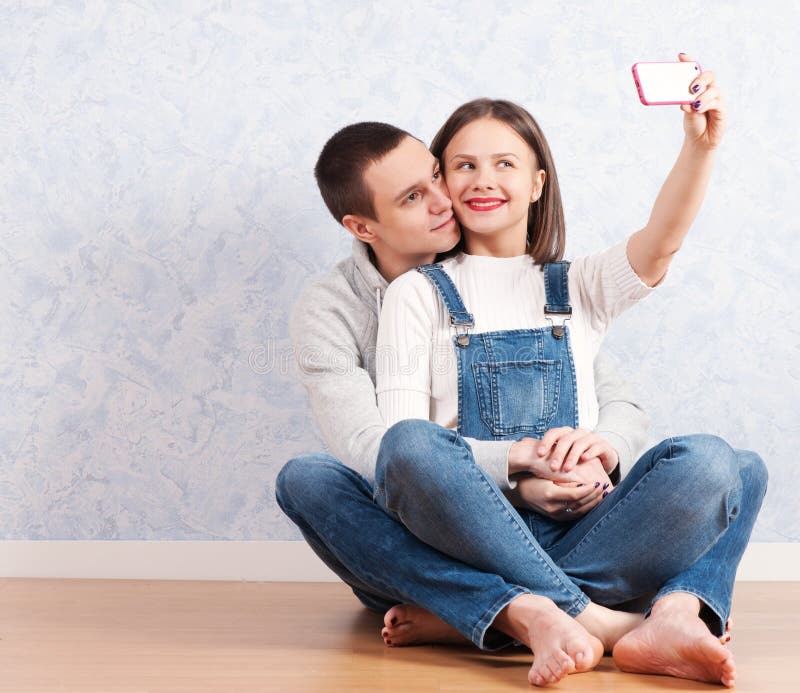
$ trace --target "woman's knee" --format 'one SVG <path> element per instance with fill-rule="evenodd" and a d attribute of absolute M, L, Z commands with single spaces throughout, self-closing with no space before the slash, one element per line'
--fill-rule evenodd
<path fill-rule="evenodd" d="M 765 495 L 768 485 L 768 480 L 769 476 L 767 466 L 761 457 L 755 452 L 744 450 L 735 450 L 739 469 L 739 471 L 743 486 L 746 487 L 748 496 L 761 498 Z"/>
<path fill-rule="evenodd" d="M 700 490 L 707 496 L 716 491 L 725 495 L 740 485 L 739 465 L 736 453 L 726 441 L 718 436 L 706 434 L 698 434 L 673 438 L 671 444 L 673 454 L 672 459 L 679 462 L 677 472 L 683 481 Z"/>
<path fill-rule="evenodd" d="M 383 486 L 390 478 L 408 480 L 423 476 L 427 477 L 446 467 L 447 451 L 455 448 L 452 443 L 459 438 L 455 433 L 432 422 L 419 419 L 409 419 L 398 422 L 388 429 L 381 441 L 376 469 L 376 485 Z"/>

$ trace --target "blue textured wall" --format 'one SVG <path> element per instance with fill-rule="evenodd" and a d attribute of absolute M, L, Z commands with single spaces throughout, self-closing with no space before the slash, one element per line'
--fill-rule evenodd
<path fill-rule="evenodd" d="M 712 431 L 763 454 L 770 466 L 772 486 L 755 537 L 767 541 L 800 539 L 798 387 L 800 376 L 798 271 L 798 98 L 791 85 L 800 68 L 795 30 L 800 18 L 792 2 L 676 2 L 668 9 L 637 2 L 559 3 L 549 2 L 487 3 L 431 0 L 393 3 L 257 2 L 30 2 L 0 3 L 0 531 L 5 539 L 287 539 L 300 537 L 273 502 L 273 480 L 282 463 L 295 453 L 320 447 L 302 390 L 294 383 L 286 326 L 287 311 L 303 284 L 349 252 L 349 237 L 327 216 L 310 172 L 321 145 L 334 130 L 356 120 L 388 120 L 429 139 L 453 108 L 475 96 L 508 97 L 527 105 L 543 126 L 554 151 L 566 205 L 570 255 L 600 249 L 642 226 L 681 143 L 681 114 L 674 108 L 644 108 L 637 101 L 629 71 L 634 60 L 671 60 L 682 49 L 718 73 L 730 107 L 730 126 L 703 210 L 662 291 L 620 320 L 608 342 L 653 418 L 653 439 L 680 432 Z"/>

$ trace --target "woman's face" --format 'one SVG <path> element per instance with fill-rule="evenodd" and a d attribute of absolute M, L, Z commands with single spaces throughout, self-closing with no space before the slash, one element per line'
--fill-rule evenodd
<path fill-rule="evenodd" d="M 470 235 L 508 234 L 526 239 L 529 204 L 540 196 L 546 172 L 538 168 L 534 153 L 527 143 L 510 127 L 501 121 L 491 118 L 481 118 L 470 123 L 457 132 L 445 149 L 443 156 L 443 166 L 455 213 L 460 222 L 467 241 Z"/>

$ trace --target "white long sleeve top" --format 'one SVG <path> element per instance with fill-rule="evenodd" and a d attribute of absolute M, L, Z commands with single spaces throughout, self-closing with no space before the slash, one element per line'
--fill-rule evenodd
<path fill-rule="evenodd" d="M 376 370 L 378 406 L 386 426 L 408 418 L 428 419 L 450 429 L 456 429 L 458 407 L 457 362 L 452 339 L 454 332 L 446 309 L 431 282 L 419 272 L 412 270 L 402 275 L 389 285 L 383 302 L 377 337 Z M 627 239 L 604 251 L 573 260 L 568 273 L 569 294 L 573 313 L 567 324 L 570 329 L 577 384 L 579 427 L 594 431 L 598 421 L 593 362 L 604 337 L 615 317 L 655 290 L 642 282 L 631 267 L 626 255 Z M 529 255 L 506 258 L 474 256 L 461 253 L 440 263 L 459 291 L 467 311 L 473 314 L 475 322 L 473 333 L 546 327 L 550 325 L 544 315 L 545 293 L 543 272 Z"/>

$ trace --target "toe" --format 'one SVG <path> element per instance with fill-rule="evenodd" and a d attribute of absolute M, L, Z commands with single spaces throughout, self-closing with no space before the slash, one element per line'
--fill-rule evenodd
<path fill-rule="evenodd" d="M 537 686 L 545 686 L 547 682 L 547 674 L 541 661 L 537 657 L 534 662 L 530 670 L 528 678 L 530 683 Z"/>
<path fill-rule="evenodd" d="M 396 605 L 387 611 L 384 617 L 384 624 L 388 627 L 395 625 L 406 620 L 406 609 L 405 605 Z"/>

